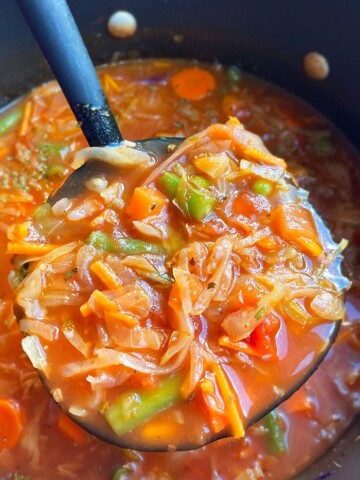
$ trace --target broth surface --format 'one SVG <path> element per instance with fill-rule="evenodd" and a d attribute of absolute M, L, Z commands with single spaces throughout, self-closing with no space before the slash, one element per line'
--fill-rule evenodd
<path fill-rule="evenodd" d="M 120 468 L 117 478 L 222 479 L 287 478 L 326 449 L 351 420 L 360 406 L 359 362 L 359 319 L 357 285 L 359 205 L 355 199 L 358 177 L 354 155 L 328 123 L 311 109 L 275 87 L 241 73 L 233 67 L 225 70 L 217 66 L 206 67 L 215 79 L 215 88 L 202 99 L 187 100 L 179 98 L 170 79 L 188 63 L 163 61 L 130 63 L 101 69 L 99 74 L 124 136 L 130 140 L 157 136 L 188 136 L 215 122 L 224 122 L 230 116 L 236 117 L 250 130 L 259 135 L 274 154 L 284 157 L 300 184 L 311 191 L 311 201 L 331 226 L 338 242 L 343 236 L 351 242 L 345 254 L 347 267 L 355 285 L 348 295 L 348 316 L 336 344 L 319 370 L 296 394 L 278 409 L 278 420 L 285 439 L 285 452 L 275 454 L 269 433 L 270 427 L 262 422 L 249 429 L 243 440 L 223 440 L 194 452 L 158 454 L 147 454 L 121 450 L 98 441 L 66 421 L 54 403 L 49 399 L 21 349 L 21 336 L 12 314 L 11 292 L 4 274 L 1 280 L 0 329 L 0 397 L 12 399 L 21 412 L 23 425 L 20 439 L 14 447 L 0 450 L 0 472 L 5 479 L 25 475 L 32 479 L 50 478 L 110 478 L 116 468 Z M 34 91 L 24 102 L 13 107 L 14 127 L 0 137 L 0 195 L 1 263 L 8 274 L 10 270 L 10 256 L 5 254 L 7 225 L 26 218 L 35 206 L 43 202 L 67 172 L 74 152 L 87 145 L 58 87 L 50 83 Z"/>

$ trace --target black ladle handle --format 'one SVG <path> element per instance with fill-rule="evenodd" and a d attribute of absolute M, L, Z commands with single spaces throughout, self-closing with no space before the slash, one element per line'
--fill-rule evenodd
<path fill-rule="evenodd" d="M 67 4 L 66 0 L 16 0 L 25 17 L 68 101 L 71 108 L 75 115 L 90 146 L 98 146 L 117 145 L 123 140 L 112 112 L 109 106 L 93 65 L 76 24 Z"/>

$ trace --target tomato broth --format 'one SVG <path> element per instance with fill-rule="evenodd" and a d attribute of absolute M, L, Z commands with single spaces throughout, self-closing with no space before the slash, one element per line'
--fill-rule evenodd
<path fill-rule="evenodd" d="M 286 93 L 233 67 L 197 65 L 179 61 L 156 60 L 127 63 L 99 69 L 99 75 L 125 138 L 132 140 L 158 136 L 185 137 L 196 134 L 210 125 L 207 132 L 214 131 L 218 122 L 228 122 L 227 129 L 245 128 L 258 135 L 273 155 L 266 158 L 272 168 L 280 168 L 283 157 L 301 187 L 310 190 L 310 200 L 331 228 L 337 242 L 350 240 L 345 255 L 345 268 L 354 285 L 347 296 L 348 312 L 335 345 L 319 369 L 298 392 L 263 420 L 248 429 L 243 438 L 222 440 L 193 452 L 145 453 L 113 447 L 94 438 L 68 419 L 48 397 L 21 348 L 21 335 L 12 312 L 13 295 L 6 278 L 14 289 L 29 273 L 27 252 L 19 250 L 19 240 L 40 238 L 36 225 L 45 226 L 48 245 L 62 246 L 76 238 L 85 242 L 85 247 L 110 252 L 104 246 L 112 229 L 98 227 L 116 223 L 116 217 L 108 211 L 106 219 L 95 198 L 99 192 L 98 183 L 89 187 L 92 213 L 89 217 L 70 218 L 61 226 L 50 223 L 45 202 L 49 194 L 71 170 L 70 164 L 86 143 L 57 84 L 51 83 L 40 87 L 5 112 L 0 122 L 1 202 L 0 216 L 2 260 L 6 273 L 1 281 L 0 384 L 0 418 L 7 422 L 0 447 L 0 473 L 6 478 L 81 478 L 220 478 L 224 479 L 289 478 L 325 450 L 349 423 L 359 408 L 359 339 L 357 285 L 358 256 L 357 235 L 359 208 L 355 195 L 358 178 L 355 155 L 331 125 L 312 109 Z M 302 298 L 295 311 L 269 316 L 266 324 L 276 323 L 276 328 L 265 333 L 270 342 L 263 346 L 264 329 L 244 340 L 229 330 L 216 332 L 216 343 L 221 338 L 219 354 L 222 358 L 230 351 L 239 366 L 227 362 L 222 370 L 214 363 L 208 372 L 202 367 L 203 396 L 185 395 L 186 407 L 166 410 L 147 420 L 135 436 L 150 441 L 154 435 L 162 435 L 169 446 L 173 437 L 181 435 L 185 443 L 224 431 L 239 437 L 237 420 L 253 415 L 251 398 L 264 394 L 270 405 L 275 391 L 289 386 L 282 378 L 291 374 L 295 383 L 313 352 L 321 348 L 326 332 L 342 314 L 340 303 L 336 311 L 338 316 L 313 323 L 307 337 L 300 336 L 299 315 L 313 311 L 309 300 Z M 161 258 L 154 229 L 162 227 L 157 219 L 170 218 L 172 233 L 169 238 L 177 244 L 175 260 L 184 247 L 185 230 L 198 250 L 218 241 L 229 241 L 239 228 L 249 234 L 242 203 L 235 201 L 239 183 L 228 194 L 232 200 L 227 211 L 217 197 L 202 155 L 193 155 L 197 170 L 186 173 L 191 179 L 192 197 L 188 197 L 184 220 L 171 208 L 183 208 L 173 195 L 174 181 L 177 186 L 184 172 L 169 168 L 152 177 L 146 169 L 137 167 L 111 199 L 113 210 L 125 207 L 127 216 L 120 226 L 125 235 L 112 237 L 130 249 L 145 248 L 144 260 L 150 263 L 158 254 L 155 272 L 147 265 L 145 279 L 162 287 L 152 293 L 160 310 L 165 310 L 164 292 L 173 290 L 165 267 L 173 256 Z M 52 393 L 57 401 L 73 405 L 73 417 L 81 416 L 91 400 L 101 414 L 98 426 L 105 432 L 108 405 L 130 389 L 171 390 L 184 385 L 186 373 L 159 382 L 152 373 L 132 376 L 128 385 L 116 367 L 111 366 L 108 377 L 91 373 L 92 389 L 84 376 Z M 227 316 L 236 310 L 236 301 L 250 308 L 258 304 L 258 294 L 271 291 L 268 284 L 254 282 L 258 259 L 252 250 L 242 261 L 241 284 L 234 298 L 218 298 Z M 300 241 L 299 233 L 290 241 L 294 254 L 302 253 L 306 270 L 326 264 L 321 254 L 327 246 L 334 253 L 338 247 L 327 237 L 322 240 L 315 233 Z M 247 199 L 256 194 L 258 213 L 272 197 L 274 184 L 249 173 L 240 180 Z M 233 388 L 240 401 L 234 418 L 233 405 L 207 409 L 208 388 L 225 384 Z M 52 351 L 50 341 L 43 344 L 55 374 L 61 374 L 62 356 L 74 353 L 65 331 L 59 349 Z M 62 306 L 58 299 L 49 301 L 60 322 L 55 328 L 72 330 L 68 319 L 79 321 L 71 309 L 71 299 L 64 298 Z M 73 252 L 60 272 L 63 282 L 74 282 L 74 295 L 81 295 Z M 104 272 L 109 273 L 108 257 L 100 253 L 94 267 L 97 291 L 103 291 Z M 92 318 L 94 302 L 104 302 L 103 296 L 95 298 L 88 294 L 82 300 L 83 318 Z M 199 341 L 207 339 L 206 321 L 200 315 L 194 325 Z M 285 240 L 281 237 L 264 247 L 267 261 L 281 249 L 276 243 Z M 166 330 L 156 335 L 163 357 L 169 347 L 170 332 L 165 342 Z M 143 270 L 134 289 L 125 292 L 134 298 L 143 295 Z M 120 384 L 103 397 L 95 382 Z M 242 152 L 239 161 L 251 163 L 260 152 Z M 234 376 L 237 368 L 241 369 L 243 385 L 253 382 L 248 393 Z M 310 219 L 306 230 L 322 231 L 323 226 Z M 154 313 L 152 320 L 157 329 L 164 327 L 164 319 Z M 236 227 L 229 222 L 231 208 L 237 208 Z M 188 201 L 201 194 L 201 207 Z M 175 417 L 185 427 L 172 430 Z M 333 273 L 343 289 L 346 283 L 338 273 Z M 306 204 L 295 212 L 297 217 L 304 215 Z M 214 288 L 211 278 L 207 278 L 208 290 Z M 271 212 L 273 224 L 279 225 L 279 221 Z M 284 317 L 293 319 L 285 328 Z M 62 203 L 57 208 L 66 210 L 69 206 Z M 81 361 L 78 352 L 72 361 Z M 199 78 L 189 80 L 189 72 Z M 211 217 L 212 223 L 200 222 Z M 274 360 L 279 366 L 274 374 Z M 220 319 L 227 325 L 225 314 Z M 46 264 L 52 261 L 45 255 Z"/>

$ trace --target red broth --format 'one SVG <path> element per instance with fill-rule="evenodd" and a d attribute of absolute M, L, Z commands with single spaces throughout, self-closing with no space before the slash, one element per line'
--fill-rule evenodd
<path fill-rule="evenodd" d="M 224 440 L 194 452 L 159 454 L 144 454 L 112 447 L 92 438 L 67 420 L 45 394 L 40 383 L 21 350 L 20 335 L 11 311 L 11 294 L 4 275 L 2 282 L 0 357 L 1 368 L 0 396 L 13 406 L 13 417 L 20 418 L 20 434 L 11 448 L 6 448 L 6 440 L 0 448 L 0 473 L 14 479 L 16 473 L 35 478 L 69 478 L 110 478 L 116 467 L 118 478 L 212 478 L 239 479 L 271 477 L 287 478 L 324 450 L 348 424 L 359 407 L 359 337 L 356 287 L 348 294 L 348 320 L 344 325 L 336 345 L 317 373 L 269 419 L 250 428 L 243 440 Z M 179 62 L 156 61 L 128 64 L 103 70 L 101 74 L 105 88 L 125 136 L 131 140 L 159 135 L 189 135 L 204 128 L 210 123 L 225 121 L 229 115 L 237 117 L 247 128 L 260 135 L 272 152 L 287 159 L 290 167 L 302 185 L 312 190 L 312 201 L 333 228 L 338 241 L 344 236 L 350 240 L 347 256 L 347 266 L 356 286 L 357 254 L 356 226 L 360 213 L 352 191 L 356 191 L 356 169 L 354 156 L 328 123 L 310 109 L 287 94 L 254 78 L 241 74 L 235 68 L 206 67 L 216 81 L 203 97 L 190 100 L 182 99 L 172 79 L 187 64 Z M 13 115 L 15 126 L 2 136 L 0 155 L 2 176 L 0 223 L 4 253 L 7 224 L 25 220 L 35 205 L 40 204 L 68 171 L 73 152 L 86 145 L 57 87 L 51 84 L 35 91 Z M 2 264 L 10 271 L 10 256 L 3 253 Z"/>

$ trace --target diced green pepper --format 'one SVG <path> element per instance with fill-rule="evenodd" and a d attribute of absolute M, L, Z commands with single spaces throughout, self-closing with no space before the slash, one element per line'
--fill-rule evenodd
<path fill-rule="evenodd" d="M 191 193 L 187 201 L 187 205 L 189 214 L 194 220 L 201 221 L 213 210 L 216 202 L 214 198 L 210 194 L 195 191 Z"/>
<path fill-rule="evenodd" d="M 268 414 L 264 418 L 265 426 L 267 430 L 268 434 L 269 445 L 272 452 L 278 455 L 287 452 L 287 447 L 283 431 L 282 432 L 279 413 L 275 409 Z"/>
<path fill-rule="evenodd" d="M 162 192 L 167 196 L 172 199 L 176 197 L 180 181 L 180 178 L 176 175 L 170 172 L 164 172 L 160 178 L 159 181 L 159 185 Z"/>
<path fill-rule="evenodd" d="M 126 393 L 120 396 L 113 405 L 110 406 L 104 413 L 105 417 L 116 434 L 120 436 L 144 423 L 154 416 L 170 407 L 181 399 L 180 391 L 180 387 L 184 379 L 180 374 L 172 377 L 164 379 L 160 384 L 156 390 L 150 391 L 142 391 L 138 390 Z"/>
<path fill-rule="evenodd" d="M 260 195 L 267 196 L 271 194 L 273 189 L 273 187 L 271 183 L 265 180 L 259 179 L 253 183 L 252 188 L 253 192 L 258 194 Z"/>
<path fill-rule="evenodd" d="M 86 242 L 94 246 L 99 249 L 112 253 L 125 254 L 127 255 L 145 253 L 156 254 L 160 254 L 164 253 L 164 249 L 159 245 L 144 241 L 130 238 L 112 239 L 110 235 L 99 231 L 96 231 L 91 233 Z"/>
<path fill-rule="evenodd" d="M 6 115 L 1 118 L 0 119 L 0 135 L 3 135 L 7 133 L 19 122 L 21 118 L 23 113 L 21 108 L 20 110 L 19 108 L 13 110 Z"/>

